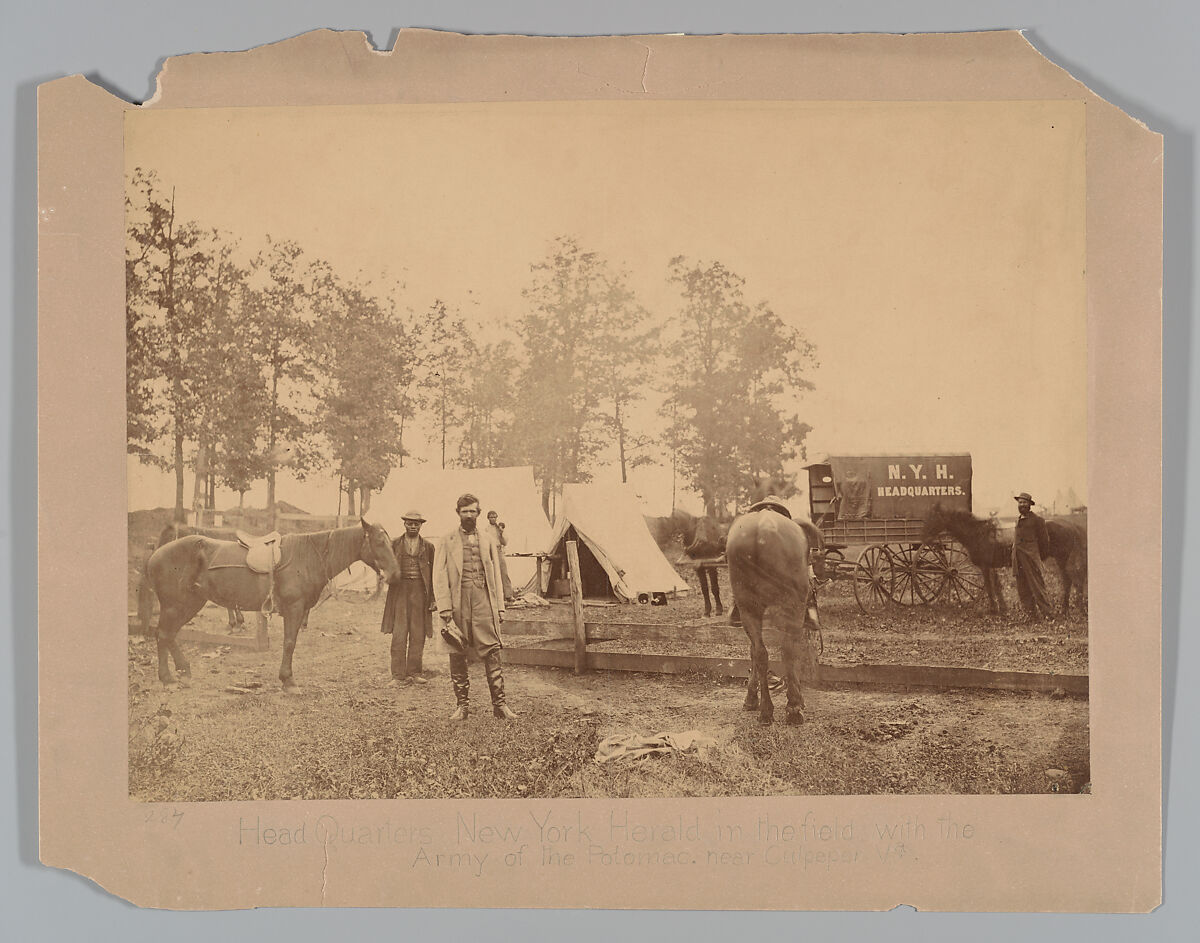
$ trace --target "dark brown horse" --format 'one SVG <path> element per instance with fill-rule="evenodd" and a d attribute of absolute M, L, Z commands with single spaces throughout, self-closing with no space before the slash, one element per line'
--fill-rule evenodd
<path fill-rule="evenodd" d="M 715 613 L 718 617 L 724 614 L 719 585 L 719 567 L 713 562 L 725 554 L 726 540 L 730 525 L 708 516 L 693 519 L 691 540 L 684 544 L 684 554 L 697 562 L 696 571 L 704 601 L 704 616 L 711 616 L 714 611 L 712 603 L 715 602 Z"/>
<path fill-rule="evenodd" d="M 299 691 L 292 674 L 292 658 L 299 630 L 329 580 L 360 559 L 390 581 L 399 578 L 398 564 L 385 528 L 363 521 L 361 525 L 307 534 L 284 535 L 280 540 L 281 558 L 272 577 L 254 572 L 246 566 L 247 550 L 237 542 L 194 535 L 175 540 L 156 550 L 147 564 L 147 576 L 161 606 L 157 634 L 160 679 L 165 686 L 174 682 L 168 663 L 168 651 L 181 675 L 190 677 L 190 668 L 176 641 L 177 632 L 210 600 L 221 606 L 252 610 L 262 609 L 270 598 L 284 620 L 284 645 L 279 677 L 287 693 Z"/>
<path fill-rule="evenodd" d="M 762 635 L 764 613 L 768 608 L 774 611 L 783 631 L 782 654 L 788 702 L 787 721 L 790 725 L 804 722 L 804 704 L 801 689 L 802 668 L 811 660 L 809 625 L 819 628 L 808 605 L 810 597 L 809 558 L 810 532 L 798 522 L 774 511 L 762 510 L 738 516 L 730 527 L 726 541 L 726 554 L 734 600 L 750 642 L 751 668 L 744 705 L 746 710 L 759 710 L 759 722 L 769 724 L 773 719 L 773 708 L 769 688 L 769 657 Z"/>
<path fill-rule="evenodd" d="M 668 552 L 677 541 L 685 545 L 691 542 L 694 535 L 696 518 L 688 512 L 676 508 L 669 517 L 644 516 L 645 523 L 655 541 L 664 553 Z"/>
<path fill-rule="evenodd" d="M 982 573 L 991 613 L 1006 613 L 1006 606 L 999 580 L 999 571 L 1011 566 L 1012 542 L 1001 537 L 996 520 L 980 520 L 964 510 L 949 510 L 935 504 L 926 519 L 922 539 L 926 542 L 934 541 L 943 534 L 948 534 L 964 547 L 971 561 Z M 1069 609 L 1072 587 L 1076 589 L 1080 607 L 1086 605 L 1087 556 L 1086 524 L 1072 519 L 1053 518 L 1046 521 L 1049 555 L 1058 569 L 1064 589 L 1062 608 L 1065 613 Z"/>

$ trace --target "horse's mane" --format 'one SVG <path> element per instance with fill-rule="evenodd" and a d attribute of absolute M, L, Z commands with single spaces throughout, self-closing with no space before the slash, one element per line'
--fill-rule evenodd
<path fill-rule="evenodd" d="M 999 542 L 999 523 L 995 518 L 980 519 L 963 509 L 948 509 L 936 504 L 927 518 L 924 537 L 928 539 L 943 533 L 948 533 L 960 539 L 987 539 Z"/>
<path fill-rule="evenodd" d="M 361 526 L 355 525 L 337 529 L 307 533 L 284 535 L 281 546 L 282 559 L 281 566 L 295 566 L 314 573 L 321 573 L 327 581 L 345 569 L 358 558 L 363 534 Z"/>

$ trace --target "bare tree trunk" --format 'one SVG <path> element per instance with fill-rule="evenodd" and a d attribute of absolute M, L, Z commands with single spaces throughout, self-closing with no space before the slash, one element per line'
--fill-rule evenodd
<path fill-rule="evenodd" d="M 621 476 L 622 484 L 627 483 L 627 475 L 625 445 L 625 433 L 622 420 L 620 404 L 620 399 L 615 400 L 615 418 L 617 427 Z"/>
<path fill-rule="evenodd" d="M 176 483 L 175 508 L 175 516 L 176 522 L 181 523 L 185 522 L 185 516 L 183 499 L 184 491 L 184 470 L 183 447 L 184 437 L 177 424 L 174 439 L 174 459 Z"/>
<path fill-rule="evenodd" d="M 369 509 L 371 498 L 371 490 L 369 486 L 364 485 L 360 485 L 359 489 L 360 499 L 360 515 L 365 515 Z"/>
<path fill-rule="evenodd" d="M 444 470 L 446 466 L 446 431 L 447 427 L 446 416 L 446 383 L 445 370 L 443 367 L 443 373 L 441 391 L 441 466 Z"/>
<path fill-rule="evenodd" d="M 207 487 L 206 477 L 208 466 L 208 447 L 206 441 L 202 438 L 198 447 L 196 462 L 194 472 L 194 481 L 192 505 L 195 518 L 195 526 L 200 527 L 204 526 L 203 517 Z"/>
<path fill-rule="evenodd" d="M 352 518 L 356 516 L 355 505 L 356 484 L 351 480 L 346 488 L 347 496 L 347 515 Z"/>
<path fill-rule="evenodd" d="M 278 399 L 278 376 L 276 370 L 272 377 L 272 383 L 268 451 L 272 458 L 268 469 L 267 482 L 268 489 L 267 500 L 267 508 L 271 532 L 277 530 L 276 511 L 276 466 L 275 462 L 276 430 Z"/>

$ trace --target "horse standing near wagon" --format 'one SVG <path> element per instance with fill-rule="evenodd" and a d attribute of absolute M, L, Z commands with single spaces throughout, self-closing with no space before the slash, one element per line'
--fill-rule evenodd
<path fill-rule="evenodd" d="M 769 657 L 762 635 L 764 612 L 772 609 L 783 633 L 782 656 L 787 696 L 787 724 L 802 724 L 805 718 L 801 686 L 802 676 L 816 673 L 812 629 L 820 630 L 814 608 L 810 608 L 810 535 L 820 536 L 814 525 L 794 521 L 781 501 L 770 497 L 756 504 L 732 522 L 725 542 L 733 599 L 750 642 L 751 667 L 744 707 L 747 711 L 758 710 L 760 723 L 771 724 L 774 711 L 769 688 Z"/>
<path fill-rule="evenodd" d="M 169 669 L 168 652 L 181 676 L 190 677 L 190 667 L 177 642 L 178 630 L 195 616 L 209 600 L 223 607 L 258 610 L 271 603 L 284 618 L 284 645 L 279 678 L 287 694 L 300 691 L 293 678 L 292 659 L 299 630 L 330 580 L 355 562 L 362 561 L 391 582 L 399 578 L 399 567 L 385 528 L 361 520 L 360 525 L 312 533 L 277 536 L 267 551 L 271 560 L 263 573 L 251 568 L 253 550 L 239 542 L 192 535 L 175 540 L 156 550 L 146 565 L 147 577 L 161 605 L 157 634 L 160 681 L 166 686 L 176 681 Z"/>
<path fill-rule="evenodd" d="M 1001 537 L 996 520 L 975 518 L 969 511 L 950 509 L 935 504 L 926 517 L 923 539 L 927 543 L 936 541 L 942 534 L 949 534 L 965 549 L 971 561 L 981 572 L 991 612 L 1003 614 L 1007 609 L 999 581 L 999 571 L 1012 565 L 1012 541 Z M 1068 613 L 1073 588 L 1080 608 L 1086 607 L 1087 569 L 1087 535 L 1085 522 L 1070 519 L 1052 518 L 1046 521 L 1048 555 L 1058 569 L 1063 587 L 1062 611 Z"/>

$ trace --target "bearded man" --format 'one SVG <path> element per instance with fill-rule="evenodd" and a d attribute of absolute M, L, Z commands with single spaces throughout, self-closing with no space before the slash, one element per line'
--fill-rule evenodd
<path fill-rule="evenodd" d="M 1053 615 L 1053 607 L 1047 596 L 1041 562 L 1049 553 L 1048 535 L 1044 519 L 1032 511 L 1034 501 L 1029 493 L 1023 492 L 1016 497 L 1020 516 L 1017 522 L 1014 537 L 1011 562 L 1020 601 L 1027 614 L 1027 621 L 1040 622 L 1044 617 Z"/>
<path fill-rule="evenodd" d="M 456 722 L 466 721 L 469 713 L 469 681 L 467 655 L 473 650 L 483 663 L 495 717 L 512 720 L 517 716 L 506 704 L 500 653 L 502 646 L 500 631 L 504 613 L 504 597 L 498 546 L 484 528 L 477 527 L 481 504 L 473 494 L 463 494 L 456 503 L 460 524 L 438 543 L 433 564 L 434 590 L 437 610 L 442 621 L 442 636 L 450 649 L 450 674 L 457 706 L 449 720 Z"/>

